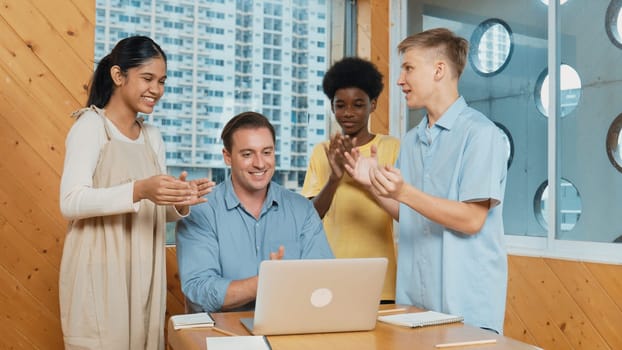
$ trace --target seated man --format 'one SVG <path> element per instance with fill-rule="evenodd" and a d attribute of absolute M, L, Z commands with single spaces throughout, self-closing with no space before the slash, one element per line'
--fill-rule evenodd
<path fill-rule="evenodd" d="M 333 258 L 321 221 L 311 201 L 270 181 L 275 170 L 275 130 L 265 117 L 255 112 L 244 112 L 231 119 L 224 128 L 221 136 L 224 144 L 223 155 L 226 164 L 231 167 L 231 176 L 224 182 L 215 187 L 207 197 L 207 202 L 194 207 L 190 215 L 177 224 L 177 254 L 182 290 L 185 295 L 189 312 L 242 310 L 252 308 L 256 296 L 259 264 L 262 260 L 273 259 Z"/>

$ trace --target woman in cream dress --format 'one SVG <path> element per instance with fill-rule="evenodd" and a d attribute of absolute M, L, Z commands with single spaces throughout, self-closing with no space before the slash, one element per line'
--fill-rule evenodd
<path fill-rule="evenodd" d="M 165 244 L 166 222 L 181 218 L 189 213 L 189 206 L 206 200 L 201 197 L 210 192 L 214 183 L 206 179 L 187 181 L 185 171 L 178 179 L 165 174 L 163 141 L 157 128 L 144 123 L 137 116 L 139 112 L 149 114 L 163 94 L 166 75 L 166 56 L 160 47 L 148 37 L 136 36 L 121 40 L 108 55 L 100 61 L 91 81 L 87 107 L 73 114 L 76 119 L 66 139 L 66 154 L 61 184 L 60 204 L 62 213 L 70 222 L 64 245 L 59 280 L 61 319 L 66 349 L 164 349 L 163 333 L 166 298 Z"/>

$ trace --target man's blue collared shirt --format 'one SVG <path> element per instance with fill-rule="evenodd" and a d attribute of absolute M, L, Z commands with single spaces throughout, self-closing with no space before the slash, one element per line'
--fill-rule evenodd
<path fill-rule="evenodd" d="M 274 183 L 270 183 L 266 198 L 258 220 L 245 209 L 234 192 L 231 179 L 229 178 L 207 195 L 207 202 L 193 207 L 189 216 L 178 222 L 176 235 L 178 264 L 182 288 L 192 312 L 221 310 L 227 289 L 231 281 L 243 279 L 257 275 L 260 262 L 269 259 L 270 252 L 276 252 L 282 244 L 285 248 L 284 259 L 334 258 L 326 238 L 321 221 L 311 201 Z"/>
<path fill-rule="evenodd" d="M 464 316 L 466 322 L 476 326 L 490 328 L 502 332 L 506 297 L 507 275 L 507 259 L 504 244 L 504 233 L 502 217 L 502 207 L 507 171 L 507 146 L 504 134 L 497 126 L 481 113 L 467 106 L 465 100 L 461 96 L 432 127 L 428 129 L 428 117 L 424 117 L 420 124 L 408 132 L 404 137 L 397 165 L 401 171 L 404 181 L 433 196 L 464 202 L 491 200 L 491 207 L 482 230 L 473 236 L 453 231 L 427 219 L 404 204 L 400 204 L 399 215 L 399 234 L 396 302 Z"/>

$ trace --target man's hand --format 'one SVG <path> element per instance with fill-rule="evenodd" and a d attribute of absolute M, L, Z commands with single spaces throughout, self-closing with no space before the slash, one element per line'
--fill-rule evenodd
<path fill-rule="evenodd" d="M 270 260 L 282 260 L 282 259 L 284 255 L 284 251 L 285 249 L 283 245 L 279 246 L 278 252 L 271 252 L 270 255 Z"/>

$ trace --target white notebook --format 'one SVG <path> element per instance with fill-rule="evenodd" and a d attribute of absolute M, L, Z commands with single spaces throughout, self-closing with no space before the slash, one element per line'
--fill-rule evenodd
<path fill-rule="evenodd" d="M 378 320 L 387 323 L 409 327 L 419 327 L 437 325 L 458 322 L 462 322 L 464 318 L 461 316 L 452 315 L 433 311 L 425 311 L 421 312 L 407 313 L 383 316 L 378 316 Z"/>
<path fill-rule="evenodd" d="M 237 335 L 239 336 L 223 337 L 208 337 L 204 340 L 206 341 L 208 350 L 238 350 L 242 349 L 247 350 L 268 350 L 272 349 L 267 338 L 262 335 Z"/>
<path fill-rule="evenodd" d="M 172 323 L 175 330 L 186 328 L 205 327 L 214 327 L 214 321 L 207 312 L 200 312 L 202 313 L 184 314 L 171 316 Z"/>
<path fill-rule="evenodd" d="M 267 339 L 263 336 L 229 336 L 227 337 L 207 337 L 206 340 L 207 349 L 211 350 L 270 350 L 271 347 Z"/>

